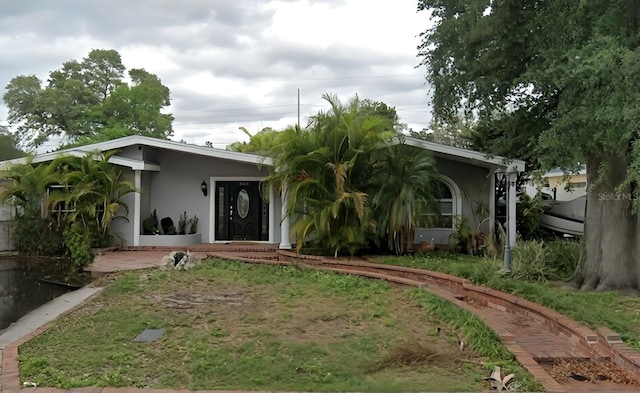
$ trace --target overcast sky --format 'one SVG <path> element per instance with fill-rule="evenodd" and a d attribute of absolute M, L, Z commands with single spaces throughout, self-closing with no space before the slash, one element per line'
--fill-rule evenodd
<path fill-rule="evenodd" d="M 243 126 L 253 133 L 265 127 L 282 128 L 297 121 L 297 90 L 300 89 L 300 106 L 302 126 L 309 116 L 326 107 L 320 96 L 325 92 L 336 93 L 344 102 L 357 93 L 360 97 L 384 102 L 396 108 L 403 122 L 416 130 L 429 126 L 430 114 L 424 68 L 416 68 L 420 60 L 416 57 L 419 34 L 429 26 L 428 14 L 416 12 L 417 0 L 284 0 L 280 1 L 248 0 L 0 0 L 0 85 L 3 89 L 13 76 L 24 74 L 35 74 L 45 81 L 49 71 L 60 68 L 63 62 L 72 59 L 81 60 L 92 49 L 115 49 L 120 53 L 127 68 L 143 68 L 158 75 L 171 91 L 172 104 L 168 111 L 174 115 L 174 139 L 199 144 L 209 141 L 221 148 L 234 141 L 247 139 L 238 127 Z M 0 102 L 0 125 L 6 125 L 7 108 Z"/>

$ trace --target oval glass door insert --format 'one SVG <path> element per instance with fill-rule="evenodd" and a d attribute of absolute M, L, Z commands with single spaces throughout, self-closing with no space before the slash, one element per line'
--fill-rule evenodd
<path fill-rule="evenodd" d="M 239 191 L 237 198 L 237 212 L 239 216 L 241 219 L 245 219 L 247 216 L 249 212 L 249 196 L 248 192 L 244 189 L 243 189 Z"/>

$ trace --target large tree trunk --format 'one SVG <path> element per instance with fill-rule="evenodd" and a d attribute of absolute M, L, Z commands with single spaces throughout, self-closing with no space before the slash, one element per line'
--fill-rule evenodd
<path fill-rule="evenodd" d="M 587 183 L 589 187 L 587 195 L 584 231 L 580 263 L 576 276 L 576 283 L 580 289 L 600 291 L 617 290 L 626 293 L 637 293 L 639 288 L 638 275 L 640 271 L 638 248 L 639 221 L 637 215 L 632 213 L 633 202 L 630 189 L 616 190 L 626 176 L 627 162 L 624 157 L 597 158 L 592 156 L 587 162 Z M 598 181 L 599 166 L 604 162 L 608 164 L 609 170 L 602 181 Z"/>

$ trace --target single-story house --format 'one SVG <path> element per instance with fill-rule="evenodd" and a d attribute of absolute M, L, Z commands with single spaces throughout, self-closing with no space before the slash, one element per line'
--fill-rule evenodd
<path fill-rule="evenodd" d="M 129 208 L 129 220 L 114 220 L 112 230 L 119 233 L 127 246 L 179 246 L 191 244 L 243 241 L 277 244 L 281 249 L 290 249 L 295 242 L 290 235 L 290 217 L 283 217 L 282 202 L 286 196 L 273 189 L 269 190 L 268 198 L 261 198 L 260 181 L 268 176 L 273 161 L 268 157 L 140 136 L 131 136 L 35 156 L 32 163 L 48 162 L 63 154 L 82 156 L 89 152 L 117 150 L 110 162 L 121 167 L 139 192 L 127 195 L 124 201 Z M 495 193 L 497 177 L 525 170 L 523 161 L 512 161 L 508 163 L 501 157 L 487 157 L 482 153 L 407 137 L 403 142 L 418 149 L 427 149 L 433 153 L 444 191 L 440 197 L 442 217 L 439 228 L 422 228 L 416 232 L 415 243 L 430 242 L 437 244 L 449 244 L 456 216 L 466 216 L 473 229 L 481 224 L 487 233 L 495 221 L 496 202 Z M 188 217 L 197 216 L 199 221 L 197 234 L 162 236 L 143 233 L 143 222 L 156 210 L 158 218 L 171 217 L 175 224 L 185 210 Z M 25 162 L 24 158 L 1 162 L 1 166 Z M 511 245 L 515 244 L 515 224 L 510 232 Z M 515 203 L 508 209 L 515 221 Z"/>

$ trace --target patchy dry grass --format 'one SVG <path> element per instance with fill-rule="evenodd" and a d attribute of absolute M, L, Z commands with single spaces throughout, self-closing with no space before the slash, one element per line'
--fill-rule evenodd
<path fill-rule="evenodd" d="M 153 270 L 119 275 L 101 295 L 78 310 L 54 322 L 49 330 L 20 348 L 21 378 L 45 386 L 64 388 L 90 386 L 135 387 L 190 389 L 296 390 L 301 391 L 461 391 L 487 388 L 482 380 L 486 372 L 472 353 L 458 351 L 456 334 L 434 319 L 425 306 L 402 287 L 391 286 L 385 282 L 291 267 L 251 265 L 210 260 L 195 269 L 185 272 Z M 134 338 L 146 328 L 164 328 L 167 332 L 156 341 L 147 343 L 133 342 Z"/>
<path fill-rule="evenodd" d="M 433 253 L 407 257 L 391 257 L 377 258 L 376 262 L 420 268 L 437 271 L 466 278 L 477 284 L 483 285 L 515 295 L 550 308 L 594 329 L 603 326 L 608 327 L 619 333 L 625 342 L 636 349 L 640 349 L 640 297 L 627 296 L 614 292 L 588 292 L 578 291 L 565 282 L 526 282 L 498 274 L 498 270 L 501 266 L 501 261 L 450 253 Z"/>

